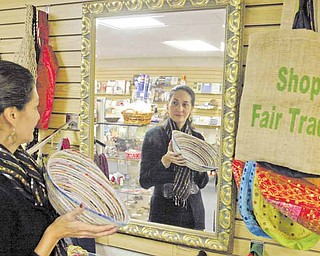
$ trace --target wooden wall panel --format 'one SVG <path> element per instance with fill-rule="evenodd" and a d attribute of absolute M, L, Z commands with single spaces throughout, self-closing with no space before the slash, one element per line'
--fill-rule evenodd
<path fill-rule="evenodd" d="M 52 112 L 57 113 L 78 113 L 79 115 L 80 109 L 80 101 L 77 99 L 67 99 L 69 100 L 64 99 L 60 99 L 56 98 L 54 101 L 53 108 Z"/>
<path fill-rule="evenodd" d="M 82 0 L 13 0 L 11 1 L 0 1 L 0 58 L 6 60 L 13 60 L 14 54 L 17 50 L 24 34 L 25 4 L 32 4 L 43 10 L 49 10 L 50 38 L 50 43 L 57 55 L 60 66 L 59 76 L 55 92 L 54 111 L 50 120 L 49 129 L 40 133 L 41 138 L 51 133 L 65 122 L 65 113 L 79 113 L 80 103 L 80 84 L 81 30 L 81 9 L 82 3 L 88 1 Z M 243 63 L 245 66 L 246 55 L 249 42 L 248 38 L 250 34 L 260 31 L 271 30 L 279 28 L 280 24 L 283 0 L 245 0 L 244 38 Z M 172 256 L 192 256 L 197 255 L 199 250 L 192 249 L 135 237 L 125 236 L 118 234 L 108 238 L 99 239 L 99 241 L 115 246 L 148 253 L 151 255 Z M 246 228 L 242 220 L 237 218 L 235 225 L 235 232 L 233 253 L 229 255 L 240 256 L 247 255 L 251 239 L 265 242 L 265 256 L 277 255 L 306 256 L 312 256 L 319 255 L 320 251 L 320 242 L 311 251 L 305 251 L 291 250 L 283 247 L 271 239 L 262 239 L 251 234 Z M 62 130 L 54 139 L 52 143 L 48 143 L 42 150 L 50 154 L 56 151 L 56 145 L 62 137 L 68 137 L 71 141 L 73 147 L 79 146 L 79 131 Z M 207 252 L 208 256 L 219 255 L 226 255 L 224 254 Z"/>
<path fill-rule="evenodd" d="M 55 97 L 66 98 L 80 98 L 80 90 L 81 86 L 79 82 L 78 84 L 76 83 L 58 83 L 56 84 L 55 93 Z"/>
<path fill-rule="evenodd" d="M 22 41 L 22 39 L 3 39 L 1 40 L 0 41 L 0 53 L 12 53 L 16 52 L 19 48 L 20 45 Z"/>
<path fill-rule="evenodd" d="M 25 9 L 15 9 L 13 10 L 8 10 L 0 11 L 1 19 L 0 24 L 2 25 L 6 24 L 19 23 L 24 23 L 25 21 Z"/>
<path fill-rule="evenodd" d="M 245 5 L 246 7 L 251 6 L 267 5 L 276 4 L 282 4 L 283 2 L 283 0 L 244 0 Z"/>
<path fill-rule="evenodd" d="M 69 36 L 50 37 L 50 43 L 54 51 L 77 51 L 81 53 L 79 46 L 81 46 L 81 35 L 67 35 Z"/>
<path fill-rule="evenodd" d="M 58 83 L 65 82 L 69 82 L 76 83 L 80 82 L 81 78 L 80 72 L 80 67 L 75 67 L 77 68 L 71 67 L 60 67 L 59 70 L 57 80 Z"/>
<path fill-rule="evenodd" d="M 0 59 L 2 60 L 13 61 L 14 61 L 14 54 L 2 54 Z"/>
<path fill-rule="evenodd" d="M 75 132 L 67 130 L 62 130 L 62 132 L 58 132 L 56 136 L 53 137 L 53 143 L 56 144 L 63 138 L 65 138 L 65 137 L 69 139 L 71 145 L 79 145 L 79 132 Z M 50 129 L 43 131 L 42 135 L 42 139 L 43 138 L 51 134 L 54 130 Z"/>
<path fill-rule="evenodd" d="M 78 20 L 68 20 L 52 21 L 49 23 L 50 35 L 51 36 L 73 35 L 81 35 L 81 19 L 76 19 Z"/>
<path fill-rule="evenodd" d="M 9 24 L 1 25 L 0 27 L 0 31 L 1 39 L 18 38 L 22 38 L 24 33 L 24 30 L 25 28 L 23 23 L 19 24 Z"/>
<path fill-rule="evenodd" d="M 54 5 L 49 7 L 49 21 L 53 21 L 67 19 L 81 19 L 82 15 L 82 3 L 70 3 L 72 4 L 58 5 Z M 46 9 L 46 7 L 44 6 L 37 8 L 45 11 Z"/>
<path fill-rule="evenodd" d="M 56 129 L 60 127 L 66 123 L 66 116 L 62 114 L 59 114 L 53 113 L 50 119 L 49 125 L 50 129 Z"/>
<path fill-rule="evenodd" d="M 262 6 L 248 7 L 246 8 L 245 23 L 247 25 L 262 25 L 260 24 L 268 25 L 279 24 L 281 19 L 282 5 L 273 5 L 269 6 Z"/>
<path fill-rule="evenodd" d="M 81 51 L 69 52 L 65 51 L 67 52 L 56 52 L 56 56 L 58 60 L 60 67 L 80 67 L 81 63 Z"/>

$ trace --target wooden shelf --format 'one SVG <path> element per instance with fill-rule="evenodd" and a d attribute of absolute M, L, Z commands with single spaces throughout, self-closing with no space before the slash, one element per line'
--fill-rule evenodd
<path fill-rule="evenodd" d="M 130 94 L 111 94 L 101 93 L 97 93 L 93 95 L 97 98 L 100 97 L 111 97 L 126 98 L 130 98 L 133 96 Z"/>
<path fill-rule="evenodd" d="M 196 124 L 192 123 L 192 124 L 194 127 L 209 128 L 219 128 L 222 126 L 218 125 L 206 125 Z"/>
<path fill-rule="evenodd" d="M 222 98 L 222 94 L 220 93 L 207 93 L 195 92 L 196 95 L 203 95 L 207 96 L 208 95 L 212 95 L 221 96 Z"/>
<path fill-rule="evenodd" d="M 131 126 L 136 127 L 151 126 L 159 124 L 157 123 L 151 122 L 150 124 L 144 125 L 134 124 L 130 124 L 115 122 L 95 122 L 95 125 L 107 125 L 122 126 Z"/>
<path fill-rule="evenodd" d="M 126 162 L 140 162 L 141 159 L 128 159 L 115 156 L 107 156 L 107 159 L 111 161 L 116 161 L 120 162 L 118 161 L 123 162 L 121 161 Z"/>

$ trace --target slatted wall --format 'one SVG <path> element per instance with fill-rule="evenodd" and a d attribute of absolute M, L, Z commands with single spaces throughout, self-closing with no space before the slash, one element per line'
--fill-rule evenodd
<path fill-rule="evenodd" d="M 53 112 L 48 131 L 40 131 L 40 139 L 52 133 L 54 129 L 58 128 L 66 122 L 66 113 L 74 113 L 79 114 L 80 106 L 80 74 L 81 52 L 81 23 L 82 1 L 68 0 L 55 0 L 51 1 L 37 0 L 32 1 L 0 1 L 0 58 L 3 60 L 14 60 L 14 54 L 20 46 L 24 33 L 25 11 L 25 4 L 34 4 L 38 9 L 49 12 L 50 40 L 50 44 L 55 52 L 60 66 L 58 74 L 53 107 Z M 53 152 L 55 146 L 62 137 L 68 137 L 73 146 L 79 145 L 79 132 L 69 131 L 65 130 L 54 137 L 53 144 L 49 144 L 44 148 L 43 152 Z"/>
<path fill-rule="evenodd" d="M 142 73 L 148 74 L 152 77 L 166 76 L 170 76 L 181 77 L 185 75 L 187 79 L 187 84 L 191 86 L 196 82 L 221 83 L 223 79 L 223 72 L 221 68 L 217 68 L 203 67 L 199 68 L 193 67 L 177 67 L 173 66 L 169 67 L 145 66 L 139 66 L 141 67 L 121 68 L 112 68 L 97 70 L 95 75 L 96 79 L 100 81 L 115 80 L 126 80 L 131 81 L 133 80 L 133 76 Z M 205 94 L 196 94 L 196 105 L 202 104 L 211 100 L 216 100 L 220 104 L 222 103 L 222 99 L 221 95 Z M 216 110 L 206 110 L 194 109 L 193 114 L 195 115 L 212 116 L 216 116 L 220 115 L 220 111 Z M 123 98 L 123 96 L 118 96 L 117 94 L 117 98 L 113 97 L 115 99 Z"/>
<path fill-rule="evenodd" d="M 250 34 L 260 31 L 272 30 L 280 28 L 281 19 L 283 3 L 283 0 L 245 0 L 244 39 L 243 46 L 243 71 L 245 71 L 246 55 L 249 43 L 249 38 Z M 265 241 L 265 251 L 264 256 L 280 255 L 283 256 L 312 256 L 319 255 L 320 251 L 320 242 L 311 250 L 307 251 L 292 250 L 283 247 L 273 240 L 260 238 L 253 235 L 248 231 L 238 214 L 236 219 L 233 255 L 247 255 L 251 240 Z"/>
<path fill-rule="evenodd" d="M 16 52 L 21 42 L 24 31 L 25 9 L 25 4 L 32 4 L 43 10 L 49 10 L 50 38 L 50 43 L 55 51 L 59 61 L 60 67 L 56 89 L 52 116 L 49 130 L 41 133 L 42 137 L 50 133 L 56 128 L 65 123 L 65 113 L 79 113 L 80 105 L 80 70 L 81 48 L 81 4 L 86 1 L 76 0 L 12 0 L 10 1 L 0 0 L 0 57 L 4 60 L 13 60 L 14 52 Z M 259 31 L 270 30 L 279 28 L 280 24 L 283 0 L 245 0 L 245 7 L 243 61 L 244 71 L 249 34 Z M 265 241 L 265 252 L 264 256 L 279 255 L 302 256 L 315 256 L 320 254 L 320 243 L 309 251 L 300 251 L 287 249 L 270 239 L 261 239 L 250 234 L 245 227 L 243 222 L 237 215 L 235 229 L 233 256 L 243 256 L 248 254 L 249 247 L 251 239 Z M 119 235 L 110 237 L 99 240 L 112 245 L 118 246 L 133 250 L 141 251 L 152 255 L 171 256 L 196 256 L 199 251 L 183 247 L 136 238 Z M 55 138 L 55 143 L 65 136 L 71 139 L 72 145 L 78 145 L 79 141 L 79 132 L 64 131 Z M 208 253 L 209 256 L 225 254 Z M 46 150 L 50 151 L 51 149 L 49 145 Z"/>

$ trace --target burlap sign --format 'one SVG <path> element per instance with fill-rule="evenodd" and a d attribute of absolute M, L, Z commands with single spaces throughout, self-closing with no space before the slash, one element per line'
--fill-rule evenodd
<path fill-rule="evenodd" d="M 250 37 L 243 92 L 240 104 L 240 111 L 238 131 L 236 141 L 235 159 L 248 160 L 264 161 L 283 166 L 306 173 L 320 174 L 320 34 L 307 30 L 289 30 L 281 29 L 268 32 L 254 34 Z"/>

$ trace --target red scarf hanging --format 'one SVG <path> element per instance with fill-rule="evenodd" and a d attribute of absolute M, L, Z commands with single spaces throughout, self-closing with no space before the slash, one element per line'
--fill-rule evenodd
<path fill-rule="evenodd" d="M 51 116 L 54 98 L 54 93 L 57 74 L 59 67 L 57 59 L 51 47 L 48 43 L 49 39 L 49 30 L 47 13 L 42 11 L 38 11 L 38 19 L 39 39 L 40 53 L 38 66 L 37 71 L 37 89 L 39 96 L 39 103 L 38 110 L 40 115 L 40 119 L 36 127 L 40 129 L 48 129 L 48 126 Z"/>

